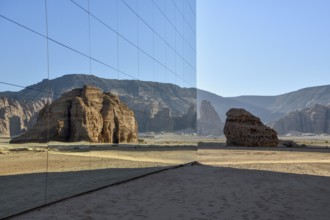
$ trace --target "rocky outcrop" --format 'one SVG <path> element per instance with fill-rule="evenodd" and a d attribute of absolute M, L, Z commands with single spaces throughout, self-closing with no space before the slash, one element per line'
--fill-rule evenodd
<path fill-rule="evenodd" d="M 224 124 L 223 123 L 220 119 L 217 113 L 212 105 L 210 101 L 203 100 L 201 103 L 199 111 L 199 117 L 197 123 L 197 130 L 199 135 L 208 136 L 208 135 L 219 136 L 223 134 L 223 128 Z"/>
<path fill-rule="evenodd" d="M 6 98 L 8 97 L 0 97 L 0 136 L 16 136 L 21 134 L 27 131 L 32 125 L 35 121 L 38 113 L 45 105 L 48 101 L 48 99 L 44 98 L 38 101 L 22 101 Z"/>
<path fill-rule="evenodd" d="M 288 114 L 274 123 L 273 123 L 272 127 L 280 134 L 286 134 L 292 132 L 312 133 L 319 134 L 325 133 L 330 134 L 330 106 L 326 106 L 317 104 L 313 107 L 304 109 L 299 111 L 295 111 Z"/>
<path fill-rule="evenodd" d="M 36 123 L 32 128 L 22 135 L 11 140 L 11 143 L 37 142 L 58 141 L 68 142 L 87 141 L 95 143 L 136 143 L 138 131 L 137 124 L 134 116 L 134 112 L 121 102 L 118 97 L 109 93 L 103 93 L 98 88 L 87 86 L 81 89 L 75 89 L 62 95 L 59 99 L 55 100 L 52 104 L 45 106 L 40 112 Z"/>
<path fill-rule="evenodd" d="M 240 109 L 232 108 L 226 113 L 227 117 L 224 129 L 224 133 L 227 139 L 227 145 L 234 146 L 278 146 L 278 139 L 276 131 L 264 125 L 259 118 L 253 115 L 244 109 Z"/>

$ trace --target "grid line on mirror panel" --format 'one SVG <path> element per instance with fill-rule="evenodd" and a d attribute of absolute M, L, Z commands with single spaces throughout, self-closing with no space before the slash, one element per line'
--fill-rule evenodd
<path fill-rule="evenodd" d="M 156 30 L 152 27 L 137 13 L 124 1 L 123 0 L 119 0 L 121 1 L 142 21 L 143 21 L 143 23 L 149 27 L 166 45 L 174 51 L 177 56 L 178 56 L 186 63 L 195 71 L 196 71 L 196 68 L 187 61 L 184 57 L 185 56 L 180 55 L 175 48 L 170 45 Z M 193 87 L 196 85 L 192 84 L 185 79 L 180 76 L 177 72 L 175 72 L 167 67 L 167 66 L 155 59 L 153 55 L 152 59 L 161 65 L 183 81 L 184 82 Z M 142 51 L 145 54 L 150 57 L 150 54 L 147 53 L 143 50 L 139 48 L 136 48 Z M 179 32 L 176 33 L 180 34 Z M 185 39 L 183 38 L 182 38 L 183 40 Z M 164 16 L 166 17 L 165 14 Z M 118 34 L 120 34 L 119 32 Z"/>
<path fill-rule="evenodd" d="M 117 33 L 116 38 L 116 51 L 117 49 L 116 54 L 117 52 L 116 56 L 117 54 L 117 68 L 118 70 L 120 66 L 119 57 L 119 36 Z M 118 20 L 119 22 L 118 6 L 118 0 L 116 0 L 116 32 L 118 32 L 119 28 L 119 24 Z M 117 72 L 117 78 L 119 78 L 119 72 Z M 110 28 L 109 26 L 110 30 L 113 30 Z M 106 25 L 105 25 L 106 27 L 108 26 Z"/>
<path fill-rule="evenodd" d="M 15 21 L 0 14 L 0 17 L 4 18 L 4 19 L 17 25 L 40 36 L 53 42 L 74 52 L 83 56 L 87 58 L 89 58 L 98 63 L 108 67 L 125 75 L 133 79 L 139 80 L 136 77 L 132 76 L 129 74 L 116 68 L 101 61 L 87 55 L 82 52 L 75 49 L 60 42 L 54 39 L 48 37 L 30 28 Z"/>
<path fill-rule="evenodd" d="M 176 1 L 171 0 L 171 1 L 174 5 L 183 19 L 184 21 L 188 26 L 193 33 L 194 34 L 196 34 L 196 29 L 193 28 L 190 23 L 189 23 L 184 15 L 184 12 L 181 11 L 175 2 Z M 194 50 L 195 52 L 197 51 L 195 50 Z M 183 3 L 184 5 L 184 2 Z"/>
<path fill-rule="evenodd" d="M 47 78 L 49 79 L 50 73 L 50 69 L 49 50 L 49 42 L 48 38 L 49 36 L 48 17 L 48 11 L 47 2 L 46 0 L 44 1 L 45 7 L 45 12 L 46 30 L 46 38 L 47 36 L 46 43 L 46 51 L 47 61 Z M 48 185 L 48 183 L 49 177 L 48 179 L 49 161 L 49 156 L 48 154 L 49 146 L 47 146 L 46 160 L 46 164 L 45 183 L 44 202 L 45 204 L 47 200 Z M 50 134 L 49 131 L 49 126 L 50 116 L 51 115 L 47 114 L 47 140 L 49 141 Z M 47 89 L 49 93 L 50 91 L 49 81 L 48 82 Z M 47 112 L 49 112 L 49 105 L 47 105 Z"/>
<path fill-rule="evenodd" d="M 131 45 L 156 62 L 176 76 L 186 83 L 186 84 L 191 86 L 194 87 L 195 85 L 190 83 L 185 79 L 181 77 L 178 73 L 171 69 L 166 65 L 161 62 L 152 55 L 151 55 L 141 48 L 132 42 L 120 33 L 108 25 L 103 21 L 90 12 L 73 0 L 69 0 L 73 3 L 91 16 L 99 22 L 101 23 L 112 31 Z M 149 25 L 144 19 L 140 17 L 140 15 L 135 12 L 126 2 L 121 0 L 125 6 L 129 9 L 146 25 L 170 48 L 174 51 L 176 55 L 177 55 L 195 71 L 197 69 L 187 61 L 183 56 L 178 53 L 176 49 L 171 46 L 158 32 L 154 30 L 155 29 Z"/>
<path fill-rule="evenodd" d="M 178 73 L 171 69 L 166 65 L 154 57 L 154 55 L 151 55 L 137 45 L 132 42 L 120 33 L 108 25 L 103 21 L 87 10 L 79 4 L 73 0 L 69 0 L 73 3 L 78 7 L 87 13 L 92 17 L 115 33 L 117 35 L 123 39 L 131 45 L 156 62 L 164 68 L 166 69 L 179 78 L 188 85 L 192 87 L 196 86 L 185 79 L 181 77 Z M 155 31 L 153 27 L 152 27 L 143 19 L 125 2 L 121 0 L 140 20 L 144 22 L 144 24 L 148 26 L 166 45 L 174 51 L 176 55 L 177 55 L 184 61 L 194 70 L 196 70 L 196 68 L 187 61 L 183 56 L 178 53 L 176 49 L 171 46 L 159 33 Z M 134 79 L 138 80 L 138 78 L 134 77 L 127 73 L 124 75 L 130 76 Z M 122 73 L 124 71 L 120 70 L 121 74 Z M 117 70 L 119 70 L 119 67 L 117 67 Z M 105 65 L 109 67 L 111 66 L 107 65 Z"/>
<path fill-rule="evenodd" d="M 188 2 L 189 2 L 189 0 L 185 0 L 186 3 L 193 14 L 194 15 L 196 16 L 196 13 Z"/>
<path fill-rule="evenodd" d="M 139 33 L 140 35 L 139 28 L 139 19 L 136 19 L 137 25 L 137 44 L 138 48 L 140 48 L 140 42 Z M 137 55 L 138 63 L 138 77 L 140 80 L 140 53 L 139 51 Z M 137 10 L 139 13 L 139 1 L 137 1 Z M 139 49 L 137 50 L 141 51 Z"/>
<path fill-rule="evenodd" d="M 196 54 L 196 49 L 190 45 L 190 44 L 187 40 L 179 31 L 176 26 L 172 23 L 161 9 L 157 3 L 156 4 L 154 0 L 152 0 L 153 3 L 157 8 L 160 12 L 170 24 L 176 31 L 181 37 L 189 46 Z M 193 33 L 195 33 L 195 32 L 190 25 L 186 20 L 187 19 L 184 19 L 186 23 L 187 23 Z M 177 9 L 182 16 L 184 18 L 184 16 L 180 13 L 181 12 Z M 173 3 L 175 6 L 175 7 L 177 6 Z"/>
<path fill-rule="evenodd" d="M 186 62 L 189 66 L 195 70 L 197 69 L 185 59 L 184 56 L 180 55 L 175 48 L 168 43 L 156 30 L 152 27 L 137 13 L 124 1 L 123 0 L 119 0 L 121 1 L 136 15 L 139 19 L 153 31 L 166 45 L 174 51 L 176 55 L 177 55 Z M 195 54 L 196 52 L 196 50 L 192 47 L 191 46 L 177 29 L 176 27 L 175 29 L 176 31 L 180 36 L 194 52 Z M 161 9 L 160 10 L 158 5 L 154 3 L 154 4 L 166 19 L 168 20 L 168 18 L 166 17 Z M 170 23 L 171 22 L 168 22 L 172 25 L 174 25 Z M 154 0 L 151 1 L 154 2 Z M 70 0 L 72 1 L 74 0 Z M 119 32 L 118 34 L 120 34 Z"/>

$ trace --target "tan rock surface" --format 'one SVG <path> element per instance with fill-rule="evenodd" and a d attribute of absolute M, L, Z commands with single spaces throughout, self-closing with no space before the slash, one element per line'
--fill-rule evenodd
<path fill-rule="evenodd" d="M 38 142 L 57 141 L 73 142 L 80 141 L 88 141 L 96 143 L 131 143 L 137 142 L 137 136 L 138 130 L 137 123 L 134 116 L 134 112 L 121 102 L 118 97 L 107 93 L 103 93 L 98 88 L 86 86 L 82 89 L 75 89 L 62 95 L 59 99 L 50 104 L 45 106 L 40 112 L 36 123 L 34 127 L 22 135 L 11 140 L 11 143 Z"/>
<path fill-rule="evenodd" d="M 240 109 L 232 108 L 226 113 L 227 117 L 224 129 L 224 133 L 227 139 L 227 145 L 236 146 L 278 146 L 278 140 L 276 131 L 264 125 L 259 118 L 253 115 L 244 109 Z"/>

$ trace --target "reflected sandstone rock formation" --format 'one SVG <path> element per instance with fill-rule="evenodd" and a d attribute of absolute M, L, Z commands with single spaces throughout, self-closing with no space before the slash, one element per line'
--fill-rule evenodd
<path fill-rule="evenodd" d="M 38 142 L 57 141 L 71 142 L 84 141 L 88 141 L 96 143 L 136 143 L 138 140 L 138 127 L 133 111 L 120 101 L 118 97 L 109 93 L 102 93 L 99 88 L 88 86 L 84 86 L 84 88 L 74 89 L 64 94 L 50 105 L 46 105 L 40 112 L 35 126 L 22 135 L 11 140 L 11 143 Z"/>
<path fill-rule="evenodd" d="M 264 125 L 259 118 L 253 115 L 244 109 L 240 109 L 232 108 L 226 113 L 227 117 L 224 129 L 224 133 L 227 139 L 227 145 L 236 146 L 278 146 L 278 139 L 276 131 Z"/>

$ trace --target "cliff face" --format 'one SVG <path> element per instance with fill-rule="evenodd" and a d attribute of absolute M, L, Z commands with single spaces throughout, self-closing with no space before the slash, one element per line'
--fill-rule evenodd
<path fill-rule="evenodd" d="M 37 142 L 58 141 L 70 142 L 83 141 L 88 141 L 98 143 L 136 143 L 138 131 L 137 123 L 134 116 L 134 112 L 131 110 L 115 96 L 108 93 L 103 93 L 98 88 L 86 86 L 82 89 L 75 89 L 62 95 L 59 99 L 55 100 L 52 104 L 45 106 L 40 112 L 35 125 L 22 135 L 12 139 L 11 143 Z"/>
<path fill-rule="evenodd" d="M 201 102 L 199 114 L 200 115 L 197 122 L 198 126 L 198 134 L 201 135 L 210 135 L 219 136 L 223 134 L 223 128 L 224 124 L 223 123 L 220 119 L 217 113 L 212 105 L 209 101 L 204 100 Z"/>
<path fill-rule="evenodd" d="M 319 134 L 326 133 L 330 134 L 330 106 L 319 105 L 315 105 L 314 107 L 304 109 L 299 111 L 295 111 L 288 114 L 284 117 L 275 122 L 272 126 L 279 134 L 285 134 L 291 131 L 295 131 L 307 133 L 314 133 Z"/>

